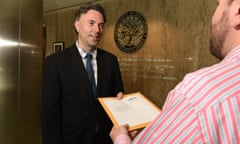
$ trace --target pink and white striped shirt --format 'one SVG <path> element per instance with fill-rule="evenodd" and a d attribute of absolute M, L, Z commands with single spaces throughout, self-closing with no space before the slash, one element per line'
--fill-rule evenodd
<path fill-rule="evenodd" d="M 240 144 L 240 45 L 234 49 L 219 63 L 209 67 L 201 69 L 195 72 L 187 74 L 181 82 L 169 93 L 166 101 L 160 115 L 136 137 L 132 143 L 137 144 L 183 143 L 200 143 L 219 144 L 223 143 L 228 144 Z M 122 135 L 116 139 L 115 144 L 128 144 L 132 142 L 127 135 Z"/>

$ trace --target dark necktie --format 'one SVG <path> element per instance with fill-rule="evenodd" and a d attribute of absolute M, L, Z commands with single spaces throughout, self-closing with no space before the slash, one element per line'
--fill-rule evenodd
<path fill-rule="evenodd" d="M 86 64 L 86 68 L 89 80 L 91 85 L 92 91 L 95 97 L 96 97 L 96 85 L 94 75 L 93 67 L 91 62 L 92 60 L 92 55 L 91 54 L 87 54 L 86 56 L 87 60 Z"/>
<path fill-rule="evenodd" d="M 96 99 L 97 96 L 96 95 L 96 85 L 94 75 L 93 67 L 91 62 L 92 60 L 92 55 L 88 53 L 86 56 L 87 60 L 86 64 L 86 68 L 89 80 L 91 85 L 92 91 Z M 98 133 L 99 129 L 98 122 L 96 122 L 95 134 L 96 133 Z"/>

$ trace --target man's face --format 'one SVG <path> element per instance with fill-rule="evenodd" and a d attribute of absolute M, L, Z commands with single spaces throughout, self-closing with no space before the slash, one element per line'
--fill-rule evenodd
<path fill-rule="evenodd" d="M 217 7 L 214 14 L 212 18 L 211 32 L 210 43 L 210 50 L 213 55 L 220 59 L 221 59 L 224 57 L 222 53 L 223 48 L 226 37 L 228 34 L 230 27 L 228 13 L 227 6 L 227 0 L 219 0 L 218 3 Z"/>
<path fill-rule="evenodd" d="M 102 34 L 103 32 L 104 20 L 102 15 L 98 11 L 92 10 L 90 10 L 86 13 L 81 15 L 81 16 L 78 21 L 75 21 L 75 27 L 78 33 L 78 41 L 79 47 L 80 47 L 88 51 L 94 49 L 101 39 Z"/>

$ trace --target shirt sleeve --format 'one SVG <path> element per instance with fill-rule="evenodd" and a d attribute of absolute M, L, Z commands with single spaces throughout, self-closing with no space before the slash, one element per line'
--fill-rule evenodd
<path fill-rule="evenodd" d="M 114 144 L 131 144 L 131 140 L 129 136 L 124 134 L 120 134 L 122 135 L 117 136 L 114 142 Z"/>

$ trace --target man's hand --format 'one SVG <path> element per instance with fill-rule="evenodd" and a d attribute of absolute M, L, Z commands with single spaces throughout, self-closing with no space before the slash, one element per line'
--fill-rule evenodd
<path fill-rule="evenodd" d="M 122 93 L 124 92 L 118 92 L 117 96 L 115 96 L 119 99 L 122 99 L 124 94 Z"/>
<path fill-rule="evenodd" d="M 129 126 L 128 125 L 124 125 L 122 126 L 121 126 L 118 128 L 113 127 L 110 133 L 110 136 L 113 142 L 114 142 L 117 137 L 117 136 L 122 135 L 128 135 L 128 130 Z"/>
<path fill-rule="evenodd" d="M 125 124 L 127 125 L 123 125 L 118 128 L 113 127 L 110 133 L 110 138 L 111 136 L 112 141 L 115 141 L 116 137 L 120 135 L 126 135 L 130 137 L 132 139 L 134 139 L 138 133 L 139 132 L 135 130 L 133 131 L 128 132 L 130 131 L 128 131 L 129 127 L 129 125 Z"/>

